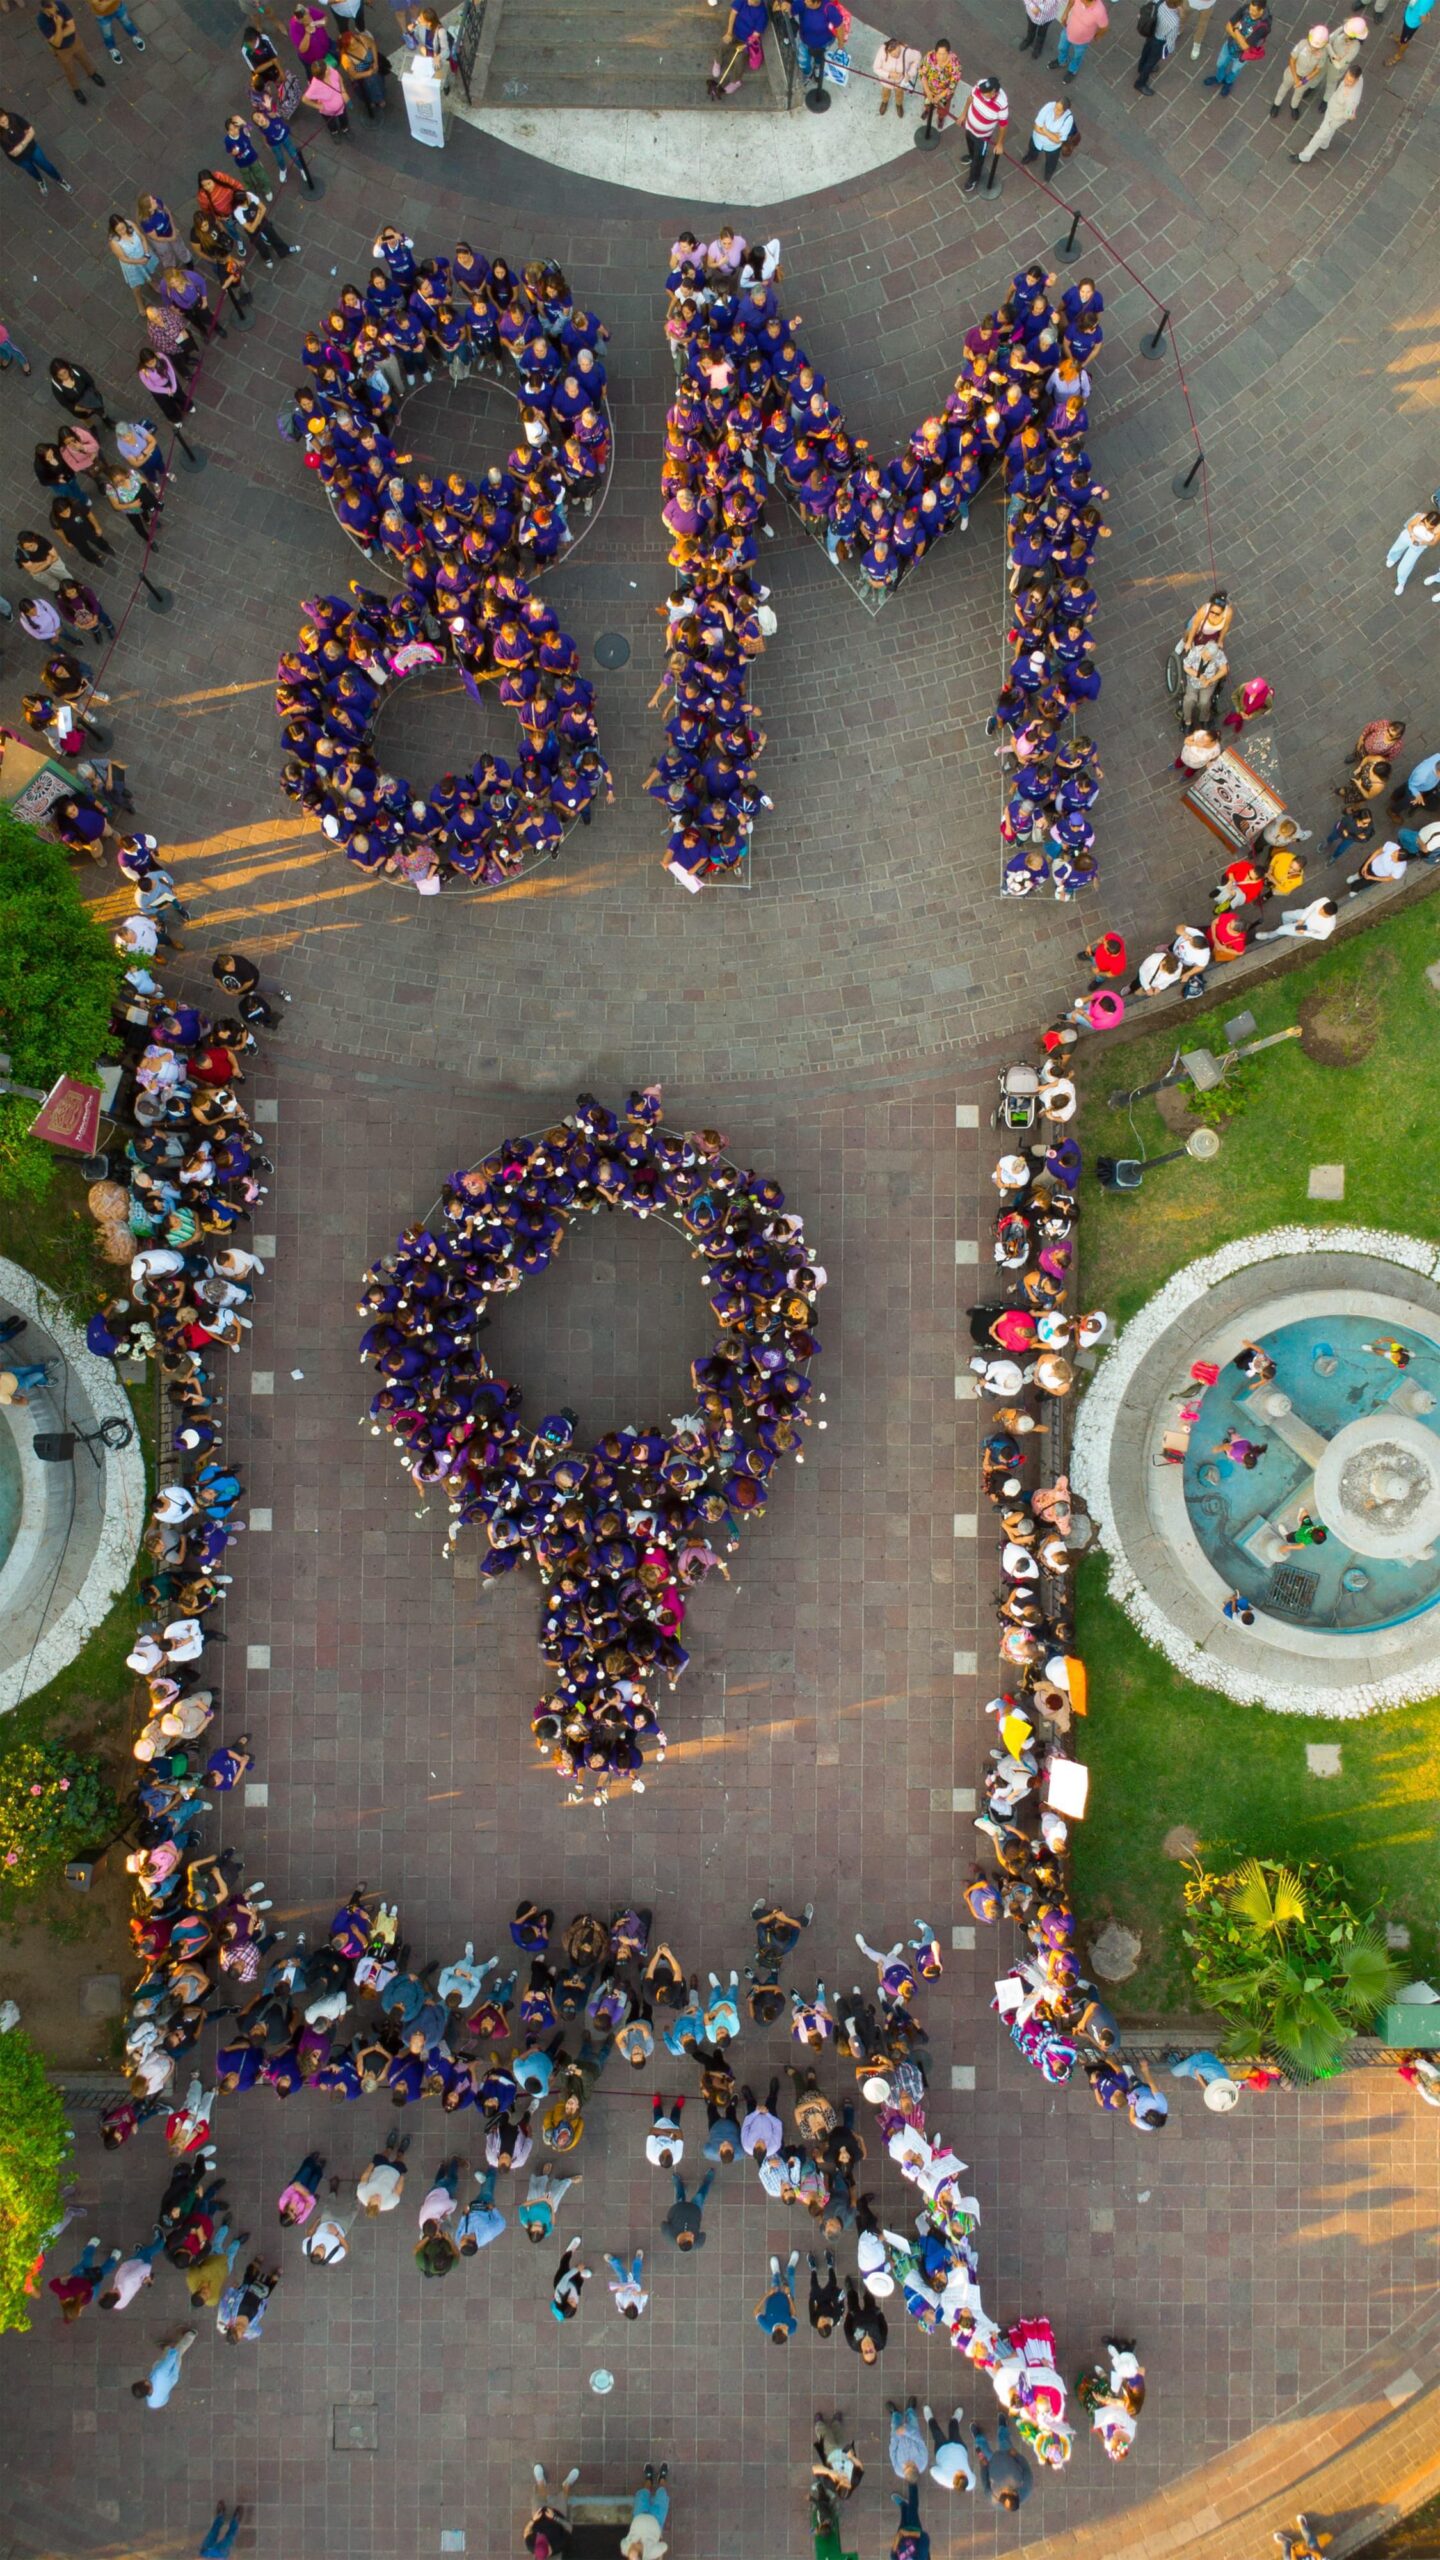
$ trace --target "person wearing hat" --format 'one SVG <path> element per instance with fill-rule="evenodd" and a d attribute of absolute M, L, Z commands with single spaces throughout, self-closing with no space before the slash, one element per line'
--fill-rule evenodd
<path fill-rule="evenodd" d="M 1341 76 L 1333 96 L 1329 97 L 1320 126 L 1304 150 L 1290 155 L 1297 163 L 1306 164 L 1319 152 L 1328 150 L 1332 141 L 1358 113 L 1363 87 L 1363 76 L 1356 70 L 1347 70 Z"/>
<path fill-rule="evenodd" d="M 1320 83 L 1325 67 L 1330 31 L 1323 23 L 1316 23 L 1292 48 L 1284 74 L 1269 112 L 1272 118 L 1279 116 L 1283 106 L 1288 102 L 1293 116 L 1299 117 L 1306 96 Z"/>
<path fill-rule="evenodd" d="M 978 189 L 987 169 L 991 171 L 989 183 L 993 189 L 999 170 L 992 166 L 1003 155 L 1005 130 L 1008 122 L 1008 99 L 998 80 L 987 75 L 974 84 L 965 110 L 964 131 L 969 161 L 969 175 L 962 192 L 973 193 Z"/>
<path fill-rule="evenodd" d="M 1341 27 L 1331 33 L 1326 47 L 1327 59 L 1323 90 L 1323 104 L 1327 109 L 1342 78 L 1355 62 L 1361 46 L 1369 32 L 1368 22 L 1362 14 L 1346 17 Z"/>

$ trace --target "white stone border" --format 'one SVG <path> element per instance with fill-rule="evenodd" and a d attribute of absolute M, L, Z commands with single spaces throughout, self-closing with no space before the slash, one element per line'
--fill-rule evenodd
<path fill-rule="evenodd" d="M 92 1556 L 82 1585 L 22 1659 L 0 1674 L 0 1713 L 8 1712 L 50 1681 L 78 1654 L 127 1583 L 147 1517 L 145 1461 L 137 1434 L 123 1450 L 102 1452 L 101 1507 Z M 57 1344 L 95 1426 L 116 1415 L 133 1426 L 133 1411 L 110 1362 L 94 1355 L 56 1298 L 20 1265 L 0 1256 L 0 1297 Z M 24 1535 L 24 1508 L 14 1550 L 0 1579 L 0 1612 L 19 1598 L 8 1567 L 16 1558 L 27 1579 L 39 1561 Z M 22 1446 L 22 1501 L 27 1508 L 33 1501 L 37 1463 Z M 70 1420 L 88 1428 L 85 1416 L 72 1410 Z"/>
<path fill-rule="evenodd" d="M 1116 1428 L 1140 1364 L 1176 1322 L 1217 1283 L 1256 1264 L 1318 1252 L 1346 1252 L 1402 1267 L 1440 1283 L 1440 1247 L 1399 1233 L 1362 1228 L 1292 1226 L 1237 1239 L 1175 1272 L 1124 1328 L 1087 1390 L 1076 1421 L 1071 1452 L 1071 1478 L 1099 1530 L 1109 1569 L 1108 1589 L 1140 1631 L 1185 1678 L 1243 1704 L 1259 1704 L 1279 1713 L 1349 1719 L 1431 1697 L 1440 1685 L 1440 1660 L 1371 1682 L 1324 1689 L 1277 1682 L 1263 1677 L 1263 1662 L 1242 1666 L 1217 1660 L 1172 1623 L 1132 1564 L 1119 1535 L 1110 1493 L 1112 1451 Z"/>

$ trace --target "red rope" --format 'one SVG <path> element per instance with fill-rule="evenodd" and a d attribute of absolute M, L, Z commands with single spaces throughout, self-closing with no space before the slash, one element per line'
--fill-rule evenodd
<path fill-rule="evenodd" d="M 1139 288 L 1158 311 L 1171 311 L 1101 229 L 1092 216 L 1065 203 L 1048 182 L 1014 158 L 1009 163 L 1064 213 L 1088 226 L 1105 251 Z M 1212 584 L 1219 583 L 1208 484 L 1208 472 L 1172 314 L 1169 320 L 1169 343 L 1177 379 L 1200 466 L 1199 472 Z"/>

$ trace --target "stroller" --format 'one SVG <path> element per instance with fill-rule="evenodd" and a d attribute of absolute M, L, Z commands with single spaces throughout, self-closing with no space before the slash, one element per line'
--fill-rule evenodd
<path fill-rule="evenodd" d="M 1001 1076 L 999 1104 L 992 1116 L 992 1126 L 1011 1132 L 1029 1130 L 1035 1123 L 1041 1077 L 1033 1066 L 1026 1064 L 1008 1066 Z"/>

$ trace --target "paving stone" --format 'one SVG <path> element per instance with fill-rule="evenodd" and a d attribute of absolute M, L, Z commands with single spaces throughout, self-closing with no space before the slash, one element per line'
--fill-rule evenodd
<path fill-rule="evenodd" d="M 1434 422 L 1414 291 L 1435 239 L 1434 47 L 1379 84 L 1331 169 L 1293 170 L 1256 79 L 1222 105 L 1181 58 L 1142 103 L 1123 43 L 1086 64 L 1076 196 L 1174 311 L 1210 459 L 1216 550 L 1168 485 L 1185 448 L 1170 368 L 1138 359 L 1145 297 L 1095 239 L 1109 331 L 1091 395 L 1097 468 L 1115 489 L 1100 567 L 1102 890 L 1093 910 L 997 899 L 993 758 L 983 735 L 1001 644 L 999 523 L 988 505 L 870 622 L 790 524 L 765 548 L 781 626 L 763 667 L 768 817 L 747 893 L 687 900 L 663 880 L 643 778 L 656 750 L 659 434 L 669 382 L 658 272 L 667 225 L 700 214 L 567 177 L 468 130 L 427 154 L 398 116 L 313 144 L 327 196 L 279 208 L 304 254 L 256 278 L 256 324 L 207 358 L 198 425 L 211 467 L 171 491 L 162 546 L 172 615 L 132 614 L 106 677 L 143 824 L 158 833 L 195 917 L 175 979 L 203 1004 L 221 939 L 249 948 L 296 998 L 252 1073 L 280 1108 L 254 1335 L 229 1397 L 236 1463 L 285 1533 L 240 1540 L 219 1663 L 227 1732 L 255 1731 L 265 1802 L 223 1799 L 215 1823 L 311 1945 L 359 1876 L 397 1896 L 418 1955 L 500 1946 L 520 1892 L 600 1910 L 642 1891 L 689 1962 L 744 1963 L 755 1892 L 814 1894 L 817 1964 L 926 1910 L 943 1932 L 974 1849 L 949 1776 L 976 1781 L 989 1735 L 972 1708 L 995 1684 L 989 1539 L 958 1556 L 951 1522 L 974 1484 L 974 1378 L 955 1379 L 956 1308 L 994 1217 L 985 1143 L 997 1062 L 1072 999 L 1078 941 L 1114 921 L 1139 952 L 1206 907 L 1214 847 L 1178 806 L 1159 670 L 1180 618 L 1219 575 L 1237 598 L 1240 650 L 1277 682 L 1294 803 L 1314 826 L 1359 717 L 1396 705 L 1422 740 L 1440 734 L 1436 673 L 1383 581 L 1397 488 L 1429 487 Z M 387 1448 L 359 1431 L 354 1304 L 365 1263 L 492 1141 L 649 1074 L 785 1184 L 829 1266 L 826 1433 L 691 1615 L 669 1759 L 601 1816 L 548 1797 L 524 1728 L 538 1676 L 534 1579 L 491 1590 L 444 1560 Z M 417 2282 L 404 2213 L 364 2232 L 332 2280 L 287 2281 L 254 2355 L 200 2339 L 169 2419 L 137 2420 L 111 2335 L 93 2320 L 0 2340 L 8 2416 L 26 2459 L 7 2470 L 5 2530 L 23 2550 L 186 2549 L 221 2495 L 247 2502 L 246 2542 L 302 2560 L 409 2560 L 458 2530 L 487 2550 L 518 2548 L 535 2452 L 618 2490 L 662 2447 L 678 2473 L 675 2547 L 729 2560 L 793 2546 L 813 2411 L 847 2389 L 873 2467 L 889 2396 L 934 2395 L 935 2347 L 897 2318 L 881 2374 L 865 2377 L 802 2332 L 779 2375 L 753 2344 L 756 2257 L 786 2237 L 735 2171 L 716 2181 L 703 2284 L 658 2261 L 648 2319 L 622 2338 L 599 2289 L 564 2329 L 514 2231 L 443 2287 Z M 304 595 L 340 588 L 354 567 L 275 418 L 337 277 L 361 277 L 381 218 L 430 248 L 460 236 L 560 262 L 607 322 L 618 448 L 609 504 L 546 590 L 589 666 L 598 630 L 623 631 L 633 658 L 598 689 L 618 799 L 544 878 L 494 900 L 427 902 L 351 875 L 279 801 L 271 688 Z M 1131 2131 L 1025 2070 L 988 2009 L 1007 1930 L 922 1995 L 937 2088 L 968 2068 L 983 2082 L 946 2126 L 974 2167 L 987 2301 L 1050 2310 L 1068 2350 L 1133 2322 L 1152 2380 L 1135 2460 L 1041 2479 L 1026 2527 L 1076 2560 L 1163 2548 L 1230 2560 L 1227 2498 L 1242 2496 L 1247 2549 L 1287 2518 L 1288 2440 L 1261 2486 L 1233 2487 L 1290 2411 L 1371 2411 L 1389 2386 L 1397 2429 L 1426 2419 L 1432 2266 L 1424 2215 L 1383 2201 L 1430 2193 L 1434 2127 L 1379 2074 L 1270 2096 L 1213 2126 L 1184 2088 L 1138 2197 Z M 74 345 L 117 401 L 133 378 L 136 316 L 103 251 L 104 218 L 148 185 L 187 206 L 198 137 L 244 99 L 234 35 L 206 0 L 142 0 L 151 49 L 82 111 L 12 17 L 15 89 L 77 194 L 7 196 L 7 322 L 42 360 L 0 403 L 0 452 L 17 493 L 54 421 L 42 361 Z M 887 452 L 945 393 L 960 325 L 1057 237 L 1056 209 L 1018 169 L 977 209 L 945 149 L 741 224 L 785 236 L 786 291 L 853 426 Z M 495 1324 L 533 1413 L 557 1393 L 593 1424 L 669 1409 L 707 1332 L 687 1259 L 645 1239 L 616 1252 L 604 1288 L 558 1263 Z M 218 2110 L 222 2168 L 252 2231 L 312 2140 L 348 2181 L 381 2127 L 307 2098 Z M 636 2138 L 652 2076 L 598 2092 L 580 2193 L 587 2246 L 658 2240 L 659 2203 Z M 383 725 L 385 751 L 419 778 L 514 737 L 499 715 L 414 688 Z M 158 2131 L 104 2155 L 81 2124 L 84 2177 L 106 2235 L 148 2228 L 166 2165 Z M 502 458 L 501 429 L 438 387 L 406 414 L 442 467 Z M 1321 2511 L 1370 2513 L 1434 2448 L 1374 2426 L 1373 2478 L 1303 2491 Z M 146 2343 L 184 2318 L 184 2288 L 161 2266 Z M 22 641 L 6 638 L 4 718 L 29 682 Z M 1019 65 L 1018 120 L 1049 94 L 1050 69 Z M 1097 2292 L 1091 2213 L 1115 2222 Z M 784 2034 L 736 2061 L 783 2064 Z M 906 2199 L 882 2162 L 882 2211 Z"/>
<path fill-rule="evenodd" d="M 1305 1753 L 1307 1769 L 1312 1777 L 1327 1778 L 1340 1775 L 1342 1762 L 1341 1745 L 1335 1744 L 1312 1743 L 1307 1745 Z"/>
<path fill-rule="evenodd" d="M 1345 1169 L 1344 1165 L 1318 1164 L 1310 1168 L 1307 1187 L 1308 1198 L 1319 1200 L 1338 1201 L 1345 1197 Z"/>
<path fill-rule="evenodd" d="M 92 2018 L 112 2018 L 122 2014 L 124 2003 L 124 1989 L 120 1975 L 104 1973 L 87 1977 L 81 1984 L 79 2005 L 82 2016 Z"/>

